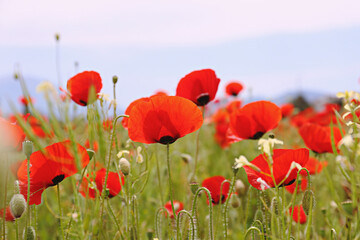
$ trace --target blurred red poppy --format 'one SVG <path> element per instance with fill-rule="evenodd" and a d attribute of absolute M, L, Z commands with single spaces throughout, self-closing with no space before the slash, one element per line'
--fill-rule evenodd
<path fill-rule="evenodd" d="M 330 127 L 326 127 L 311 123 L 305 123 L 299 130 L 299 132 L 304 141 L 306 146 L 310 149 L 316 153 L 333 153 L 333 151 L 331 143 L 331 129 Z M 337 146 L 338 142 L 342 139 L 340 130 L 336 127 L 333 127 L 334 134 L 335 146 Z"/>
<path fill-rule="evenodd" d="M 160 90 L 156 91 L 152 96 L 168 96 L 169 95 L 166 91 Z"/>
<path fill-rule="evenodd" d="M 21 128 L 22 127 L 20 127 L 14 123 L 12 123 L 3 118 L 0 117 L 0 149 L 3 148 L 11 148 L 20 150 L 22 146 L 22 142 L 23 142 L 25 138 L 25 134 Z"/>
<path fill-rule="evenodd" d="M 282 118 L 287 118 L 285 117 L 291 116 L 292 113 L 294 109 L 294 105 L 290 103 L 288 103 L 283 105 L 279 108 L 281 108 Z"/>
<path fill-rule="evenodd" d="M 12 215 L 9 205 L 5 210 L 5 221 L 15 221 L 15 217 Z M 0 209 L 0 217 L 3 218 L 4 216 L 4 209 L 2 209 L 4 208 Z"/>
<path fill-rule="evenodd" d="M 70 96 L 73 101 L 82 106 L 87 106 L 87 105 L 92 103 L 98 98 L 97 94 L 101 91 L 102 87 L 102 80 L 98 72 L 92 71 L 85 71 L 83 72 L 78 74 L 69 79 L 67 83 L 67 89 L 70 93 Z M 89 99 L 89 93 L 92 87 L 94 88 L 94 92 L 96 95 L 95 97 L 94 95 L 94 99 Z"/>
<path fill-rule="evenodd" d="M 173 202 L 176 215 L 177 214 L 182 210 L 184 209 L 184 204 L 182 202 L 175 200 L 173 200 Z M 170 218 L 174 218 L 173 212 L 172 210 L 171 201 L 168 201 L 164 206 L 167 211 L 167 214 L 169 214 Z"/>
<path fill-rule="evenodd" d="M 92 151 L 93 149 L 96 153 L 98 150 L 98 146 L 99 148 L 98 143 L 96 140 L 93 142 L 93 148 Z M 84 145 L 87 149 L 90 149 L 91 147 L 90 145 L 90 141 L 87 139 Z"/>
<path fill-rule="evenodd" d="M 309 159 L 307 163 L 306 163 L 304 167 L 309 171 L 310 175 L 313 175 L 321 172 L 323 168 L 327 166 L 327 161 L 323 161 L 321 162 L 316 159 L 317 158 L 309 157 Z M 307 176 L 307 175 L 306 171 L 302 171 L 300 172 L 303 176 Z"/>
<path fill-rule="evenodd" d="M 139 101 L 131 110 L 128 125 L 129 138 L 135 142 L 170 144 L 176 141 L 177 139 L 197 130 L 201 127 L 203 120 L 202 114 L 199 108 L 190 101 L 184 98 L 175 96 L 155 96 Z"/>
<path fill-rule="evenodd" d="M 258 102 L 253 102 L 246 105 L 242 108 L 233 112 L 230 116 L 230 129 L 232 133 L 237 137 L 241 139 L 258 139 L 262 137 L 265 133 L 272 129 L 276 127 L 280 121 L 282 117 L 280 108 L 273 103 L 266 101 L 256 101 Z"/>
<path fill-rule="evenodd" d="M 56 143 L 43 149 L 43 152 L 39 151 L 34 152 L 30 157 L 30 205 L 35 204 L 37 205 L 41 203 L 41 196 L 43 191 L 48 187 L 54 186 L 56 185 L 66 178 L 78 172 L 76 165 L 75 158 L 71 150 L 72 142 L 67 141 Z M 17 174 L 20 187 L 20 193 L 24 195 L 25 199 L 27 199 L 27 187 L 28 183 L 27 172 L 27 160 L 24 160 L 18 170 Z M 85 148 L 78 144 L 76 144 L 77 148 L 77 153 L 79 157 L 82 167 L 85 167 L 89 162 L 89 157 Z"/>
<path fill-rule="evenodd" d="M 109 190 L 108 197 L 111 198 L 115 196 L 121 191 L 122 185 L 124 185 L 124 177 L 120 175 L 121 177 L 121 183 L 120 181 L 119 174 L 115 172 L 110 172 L 109 170 L 108 177 L 106 187 Z M 103 189 L 103 187 L 106 175 L 106 168 L 102 168 L 96 172 L 95 183 L 96 181 L 96 186 L 101 196 Z"/>
<path fill-rule="evenodd" d="M 112 130 L 113 126 L 113 119 L 107 119 L 103 121 L 103 126 L 104 130 L 108 131 Z"/>
<path fill-rule="evenodd" d="M 96 197 L 96 189 L 93 187 L 96 187 L 95 182 L 95 177 L 91 175 L 87 174 L 86 177 L 85 176 L 81 182 L 81 184 L 79 187 L 79 192 L 83 197 L 93 199 Z"/>
<path fill-rule="evenodd" d="M 237 96 L 243 89 L 243 85 L 241 83 L 237 82 L 231 82 L 226 85 L 226 94 L 228 95 Z"/>
<path fill-rule="evenodd" d="M 207 178 L 202 182 L 202 187 L 203 187 L 207 188 L 210 192 L 212 200 L 212 204 L 215 205 L 221 203 L 219 202 L 224 203 L 228 196 L 228 194 L 230 186 L 229 182 L 222 183 L 226 180 L 223 176 L 215 176 Z M 222 186 L 222 192 L 220 192 L 221 190 L 221 184 Z M 208 204 L 209 204 L 208 198 L 207 200 Z"/>
<path fill-rule="evenodd" d="M 181 79 L 178 84 L 176 91 L 176 96 L 184 97 L 190 100 L 199 106 L 203 106 L 214 99 L 217 92 L 218 87 L 220 80 L 212 69 L 204 69 L 202 70 L 194 71 L 190 73 Z"/>
<path fill-rule="evenodd" d="M 293 219 L 294 221 L 299 223 L 301 224 L 305 224 L 307 220 L 307 217 L 302 206 L 303 205 L 296 205 L 298 206 L 294 206 Z M 292 208 L 289 208 L 289 214 L 291 217 L 292 212 Z"/>
<path fill-rule="evenodd" d="M 310 107 L 306 109 L 293 116 L 292 116 L 290 121 L 292 125 L 298 128 L 299 128 L 305 123 L 309 121 L 307 120 L 316 114 L 313 108 L 311 107 Z"/>
<path fill-rule="evenodd" d="M 235 111 L 241 108 L 242 102 L 239 100 L 236 100 L 232 101 L 229 103 L 228 104 L 226 107 L 226 109 L 228 112 L 230 114 Z"/>
<path fill-rule="evenodd" d="M 275 187 L 275 184 L 271 175 L 271 172 L 273 173 L 276 184 L 282 184 L 279 186 L 286 186 L 291 184 L 295 181 L 297 174 L 298 169 L 296 168 L 291 169 L 292 163 L 293 161 L 301 166 L 305 166 L 309 158 L 309 150 L 302 148 L 300 149 L 274 149 L 272 158 L 273 164 L 271 165 L 265 154 L 261 154 L 251 161 L 251 164 L 255 165 L 259 169 L 255 169 L 249 166 L 244 166 L 245 171 L 247 175 L 249 183 L 255 188 L 262 190 L 269 188 Z M 272 166 L 272 172 L 270 169 Z"/>
<path fill-rule="evenodd" d="M 23 96 L 19 98 L 20 104 L 21 102 L 24 106 L 28 106 L 30 104 L 28 103 L 33 103 L 35 102 L 33 98 L 29 97 L 27 98 L 24 96 Z"/>

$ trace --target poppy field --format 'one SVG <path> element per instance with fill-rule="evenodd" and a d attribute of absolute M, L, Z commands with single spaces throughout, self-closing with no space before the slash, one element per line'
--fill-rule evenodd
<path fill-rule="evenodd" d="M 0 197 L 1 239 L 236 239 L 360 239 L 359 187 L 360 94 L 352 91 L 339 93 L 318 108 L 293 101 L 279 105 L 267 100 L 262 100 L 245 103 L 241 95 L 246 85 L 236 81 L 227 82 L 225 89 L 219 89 L 220 80 L 213 69 L 204 69 L 191 72 L 180 79 L 174 93 L 160 91 L 133 101 L 122 114 L 118 109 L 115 89 L 119 87 L 118 78 L 102 79 L 100 73 L 93 71 L 80 72 L 69 79 L 64 90 L 44 81 L 36 89 L 44 98 L 35 101 L 46 101 L 48 107 L 46 115 L 38 110 L 21 74 L 14 75 L 25 96 L 17 103 L 10 102 L 12 114 L 0 116 L 0 152 L 1 156 Z M 113 94 L 102 93 L 103 81 L 110 81 L 114 90 Z"/>

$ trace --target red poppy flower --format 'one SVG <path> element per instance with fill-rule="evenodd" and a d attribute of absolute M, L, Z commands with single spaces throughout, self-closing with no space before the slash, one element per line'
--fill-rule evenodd
<path fill-rule="evenodd" d="M 107 119 L 103 121 L 103 126 L 104 130 L 108 131 L 112 130 L 113 126 L 113 119 Z"/>
<path fill-rule="evenodd" d="M 5 210 L 5 221 L 15 221 L 15 217 L 12 215 L 9 205 Z M 2 209 L 4 208 L 0 209 L 0 217 L 3 218 L 4 216 L 4 209 Z"/>
<path fill-rule="evenodd" d="M 20 100 L 20 104 L 21 102 L 24 106 L 28 106 L 30 102 L 31 103 L 34 103 L 34 99 L 30 97 L 26 98 L 27 97 L 24 96 L 20 97 L 19 102 Z"/>
<path fill-rule="evenodd" d="M 236 96 L 242 91 L 243 87 L 243 85 L 241 83 L 237 82 L 229 82 L 231 83 L 227 84 L 226 89 L 226 94 L 229 95 Z"/>
<path fill-rule="evenodd" d="M 72 143 L 69 141 L 64 141 L 49 146 L 43 149 L 43 153 L 39 151 L 34 152 L 30 157 L 30 205 L 35 204 L 37 205 L 41 203 L 41 196 L 43 191 L 48 187 L 56 185 L 66 178 L 78 172 L 76 165 L 75 158 L 71 150 Z M 20 193 L 24 195 L 25 199 L 27 199 L 27 187 L 28 183 L 27 172 L 27 160 L 24 160 L 18 170 L 17 174 L 19 181 L 20 189 Z M 85 148 L 78 144 L 77 144 L 77 151 L 82 167 L 85 167 L 89 162 L 89 157 Z"/>
<path fill-rule="evenodd" d="M 25 135 L 23 131 L 19 126 L 8 121 L 3 118 L 0 117 L 0 148 L 8 148 L 21 149 L 22 145 L 22 143 L 25 139 Z"/>
<path fill-rule="evenodd" d="M 126 110 L 125 109 L 125 114 L 128 115 L 129 115 L 133 107 L 138 103 L 143 101 L 147 101 L 150 99 L 146 97 L 147 98 L 141 98 L 134 101 L 130 103 Z M 128 124 L 129 118 L 125 117 L 123 118 L 122 119 L 122 126 L 126 129 L 128 128 Z"/>
<path fill-rule="evenodd" d="M 239 100 L 233 100 L 235 101 L 231 101 L 226 107 L 226 109 L 228 112 L 230 114 L 235 111 L 241 108 L 242 102 Z"/>
<path fill-rule="evenodd" d="M 215 205 L 221 203 L 219 202 L 224 203 L 228 196 L 230 185 L 228 182 L 223 183 L 224 180 L 227 180 L 222 176 L 212 176 L 214 177 L 206 178 L 202 183 L 202 187 L 203 187 L 207 188 L 210 192 L 212 200 L 212 204 Z M 221 190 L 221 185 L 223 182 L 222 192 L 220 192 Z M 207 199 L 207 201 L 209 205 L 209 201 Z"/>
<path fill-rule="evenodd" d="M 294 109 L 294 105 L 290 103 L 288 103 L 281 106 L 282 119 L 283 118 L 287 117 L 291 115 Z"/>
<path fill-rule="evenodd" d="M 203 106 L 214 99 L 217 91 L 220 80 L 212 69 L 205 69 L 203 70 L 193 71 L 181 79 L 178 84 L 176 91 L 176 96 L 184 97 L 192 101 L 199 106 Z"/>
<path fill-rule="evenodd" d="M 307 189 L 308 183 L 306 178 L 305 177 L 301 179 L 300 178 L 300 183 L 298 183 L 298 187 L 297 189 L 298 191 L 296 192 L 302 192 L 300 191 L 304 192 Z M 285 186 L 285 189 L 292 194 L 295 192 L 296 184 L 296 180 L 295 182 L 287 186 Z"/>
<path fill-rule="evenodd" d="M 101 91 L 102 87 L 102 80 L 98 72 L 92 71 L 85 71 L 83 72 L 78 74 L 69 79 L 67 83 L 67 89 L 70 93 L 70 96 L 73 101 L 82 106 L 87 106 L 87 105 L 92 103 L 96 100 L 97 96 L 97 94 Z M 93 86 L 96 95 L 94 100 L 89 99 L 89 92 Z"/>
<path fill-rule="evenodd" d="M 202 114 L 198 107 L 190 101 L 184 98 L 175 96 L 155 96 L 139 101 L 131 110 L 128 125 L 129 138 L 136 142 L 170 144 L 174 142 L 178 139 L 200 128 L 203 122 Z"/>
<path fill-rule="evenodd" d="M 160 90 L 156 91 L 152 96 L 168 96 L 169 95 L 166 91 Z"/>
<path fill-rule="evenodd" d="M 173 200 L 173 202 L 176 215 L 177 214 L 182 210 L 184 209 L 184 206 L 182 202 L 175 200 Z M 174 218 L 173 212 L 172 210 L 171 201 L 168 201 L 164 206 L 167 211 L 167 214 L 169 214 L 170 218 Z"/>
<path fill-rule="evenodd" d="M 321 162 L 316 159 L 317 158 L 309 157 L 309 159 L 307 163 L 306 163 L 304 167 L 309 171 L 310 175 L 313 175 L 321 172 L 322 171 L 323 167 L 326 167 L 328 163 L 325 161 Z M 305 176 L 307 176 L 307 175 L 306 171 L 301 171 L 300 173 Z"/>
<path fill-rule="evenodd" d="M 307 220 L 307 217 L 302 206 L 303 205 L 296 205 L 298 206 L 294 206 L 293 219 L 294 221 L 299 223 L 301 224 L 305 224 Z M 292 212 L 292 208 L 289 208 L 289 213 L 291 217 Z"/>
<path fill-rule="evenodd" d="M 298 169 L 296 168 L 290 169 L 293 161 L 301 166 L 305 166 L 309 158 L 309 150 L 302 148 L 300 149 L 274 149 L 272 158 L 273 160 L 273 165 L 271 166 L 265 154 L 262 154 L 256 157 L 251 163 L 257 167 L 261 171 L 258 171 L 248 166 L 244 166 L 245 171 L 247 175 L 249 183 L 254 187 L 260 190 L 266 190 L 264 189 L 275 187 L 275 185 L 271 175 L 270 167 L 272 167 L 272 170 L 276 184 L 281 184 L 281 186 L 286 186 L 291 184 L 295 181 L 297 174 Z"/>
<path fill-rule="evenodd" d="M 87 176 L 83 178 L 83 179 L 79 188 L 79 191 L 82 196 L 86 198 L 86 197 L 89 198 L 94 199 L 96 196 L 96 189 L 94 189 L 93 186 L 95 186 L 95 177 L 91 176 L 88 173 Z M 94 185 L 92 186 L 88 186 L 90 185 Z"/>
<path fill-rule="evenodd" d="M 276 127 L 280 121 L 282 117 L 280 108 L 273 103 L 266 101 L 257 101 L 246 105 L 242 108 L 238 110 L 233 112 L 230 117 L 230 127 L 232 134 L 241 139 L 258 139 L 262 137 L 265 133 L 272 129 Z"/>
<path fill-rule="evenodd" d="M 119 174 L 115 172 L 110 172 L 109 171 L 108 176 L 106 187 L 109 191 L 109 193 L 108 197 L 111 198 L 117 195 L 121 190 L 122 185 L 124 185 L 124 178 L 122 175 L 121 179 L 121 183 L 120 181 Z M 97 188 L 101 196 L 103 189 L 103 187 L 106 175 L 106 170 L 107 169 L 103 168 L 99 170 L 98 170 L 96 174 L 95 180 Z"/>
<path fill-rule="evenodd" d="M 310 118 L 316 114 L 313 108 L 310 107 L 306 109 L 293 116 L 290 121 L 292 125 L 298 128 L 300 128 L 303 124 L 307 123 L 309 118 Z"/>
<path fill-rule="evenodd" d="M 306 123 L 300 128 L 299 132 L 304 141 L 306 146 L 313 151 L 317 153 L 333 153 L 332 145 L 331 144 L 331 131 L 330 127 L 326 127 L 311 123 Z M 335 146 L 337 146 L 338 142 L 342 139 L 340 130 L 336 127 L 333 127 L 334 133 Z"/>

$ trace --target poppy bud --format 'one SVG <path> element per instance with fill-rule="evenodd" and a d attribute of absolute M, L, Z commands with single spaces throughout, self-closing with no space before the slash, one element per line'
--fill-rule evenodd
<path fill-rule="evenodd" d="M 230 202 L 231 200 L 231 206 L 234 208 L 238 208 L 240 205 L 240 201 L 238 197 L 237 198 L 236 194 L 232 194 L 231 197 Z"/>
<path fill-rule="evenodd" d="M 354 203 L 350 200 L 348 200 L 341 203 L 341 204 L 346 213 L 350 214 L 348 215 L 353 215 L 353 211 L 354 209 L 352 205 Z"/>
<path fill-rule="evenodd" d="M 89 160 L 91 160 L 95 153 L 93 150 L 89 149 L 85 150 L 87 151 L 89 158 Z"/>
<path fill-rule="evenodd" d="M 32 226 L 28 226 L 25 230 L 24 228 L 23 237 L 23 239 L 26 240 L 35 240 L 36 238 L 35 231 L 33 227 Z"/>
<path fill-rule="evenodd" d="M 118 80 L 118 78 L 115 74 L 112 79 L 113 83 L 116 84 Z"/>
<path fill-rule="evenodd" d="M 197 190 L 198 190 L 199 186 L 198 182 L 191 182 L 190 184 L 190 188 L 193 194 L 196 194 Z"/>
<path fill-rule="evenodd" d="M 246 188 L 243 182 L 239 179 L 237 181 L 236 179 L 235 186 L 235 190 L 239 196 L 244 196 L 246 192 Z"/>
<path fill-rule="evenodd" d="M 312 201 L 312 210 L 315 206 L 315 197 L 313 191 L 309 190 L 306 190 L 303 196 L 302 203 L 303 208 L 306 215 L 309 215 L 310 209 L 310 205 Z"/>
<path fill-rule="evenodd" d="M 121 172 L 126 176 L 130 173 L 130 164 L 128 160 L 124 158 L 121 158 L 119 162 Z"/>
<path fill-rule="evenodd" d="M 192 159 L 191 155 L 183 153 L 180 155 L 182 159 L 184 162 L 185 163 L 187 164 L 191 162 L 192 160 Z"/>
<path fill-rule="evenodd" d="M 18 73 L 14 73 L 14 79 L 17 79 L 15 80 L 19 79 L 19 77 Z"/>
<path fill-rule="evenodd" d="M 33 150 L 33 143 L 30 141 L 26 140 L 22 143 L 23 147 L 23 152 L 27 158 L 28 159 L 30 159 L 30 155 L 32 154 Z"/>
<path fill-rule="evenodd" d="M 10 205 L 10 210 L 12 214 L 15 218 L 20 218 L 25 211 L 26 209 L 27 204 L 25 199 L 23 195 L 21 194 L 16 194 L 11 198 Z"/>
<path fill-rule="evenodd" d="M 271 202 L 271 211 L 277 215 L 279 215 L 279 203 L 276 197 L 274 197 Z M 281 205 L 281 198 L 279 198 L 280 202 Z"/>
<path fill-rule="evenodd" d="M 56 42 L 57 41 L 59 41 L 60 40 L 60 36 L 57 32 L 55 35 Z"/>

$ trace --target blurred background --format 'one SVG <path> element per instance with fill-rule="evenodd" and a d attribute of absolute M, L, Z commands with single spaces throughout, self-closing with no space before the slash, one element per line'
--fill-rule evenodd
<path fill-rule="evenodd" d="M 236 80 L 244 84 L 245 89 L 241 96 L 246 101 L 258 99 L 268 99 L 280 104 L 299 94 L 312 99 L 346 90 L 359 90 L 360 62 L 360 1 L 332 1 L 327 0 L 307 1 L 284 1 L 280 0 L 262 1 L 257 0 L 217 1 L 204 0 L 175 2 L 171 1 L 119 1 L 67 0 L 57 1 L 35 0 L 30 1 L 22 0 L 10 1 L 0 0 L 0 109 L 4 112 L 8 111 L 8 99 L 18 103 L 22 94 L 19 82 L 14 80 L 14 71 L 21 71 L 35 101 L 35 107 L 46 109 L 45 104 L 34 88 L 41 82 L 47 80 L 66 89 L 66 81 L 78 72 L 86 70 L 95 70 L 102 76 L 104 86 L 102 92 L 112 95 L 112 75 L 118 75 L 117 96 L 120 109 L 124 110 L 130 102 L 138 98 L 152 95 L 156 90 L 164 90 L 170 94 L 174 94 L 179 80 L 191 71 L 206 68 L 213 68 L 221 80 L 217 97 L 223 96 L 225 83 Z M 54 39 L 57 33 L 60 40 Z"/>

